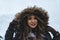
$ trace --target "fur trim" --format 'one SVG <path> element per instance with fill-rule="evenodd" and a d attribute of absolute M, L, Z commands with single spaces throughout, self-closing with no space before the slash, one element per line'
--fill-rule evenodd
<path fill-rule="evenodd" d="M 47 12 L 41 8 L 37 7 L 29 7 L 31 8 L 27 8 L 22 11 L 20 15 L 20 20 L 24 19 L 27 15 L 31 15 L 32 14 L 37 16 L 37 18 L 38 16 L 40 20 L 44 22 L 44 24 L 48 24 L 48 20 L 49 18 Z"/>

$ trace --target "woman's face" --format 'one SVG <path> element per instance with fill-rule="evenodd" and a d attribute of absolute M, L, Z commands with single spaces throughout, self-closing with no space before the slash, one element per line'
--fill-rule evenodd
<path fill-rule="evenodd" d="M 28 17 L 28 26 L 31 28 L 35 28 L 37 26 L 38 22 L 38 21 L 34 15 L 32 15 Z"/>

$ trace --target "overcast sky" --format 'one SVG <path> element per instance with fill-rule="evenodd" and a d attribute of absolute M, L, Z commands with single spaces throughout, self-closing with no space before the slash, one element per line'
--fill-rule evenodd
<path fill-rule="evenodd" d="M 13 19 L 15 14 L 19 12 L 28 7 L 32 7 L 31 6 L 33 7 L 35 5 L 38 7 L 42 7 L 44 9 L 48 12 L 50 18 L 49 19 L 49 25 L 51 26 L 56 30 L 60 32 L 59 28 L 60 29 L 59 25 L 60 27 L 60 17 L 59 19 L 60 15 L 60 0 L 0 0 L 0 35 L 4 37 L 5 35 L 5 33 L 9 25 L 9 24 Z"/>

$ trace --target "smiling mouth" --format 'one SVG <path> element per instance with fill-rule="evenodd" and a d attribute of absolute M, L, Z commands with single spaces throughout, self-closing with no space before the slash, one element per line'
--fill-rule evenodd
<path fill-rule="evenodd" d="M 30 25 L 35 26 L 37 24 L 32 24 Z"/>

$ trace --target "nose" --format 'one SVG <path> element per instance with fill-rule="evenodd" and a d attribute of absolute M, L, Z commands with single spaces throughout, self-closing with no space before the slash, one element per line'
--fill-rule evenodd
<path fill-rule="evenodd" d="M 35 22 L 35 19 L 31 19 L 31 22 Z"/>

